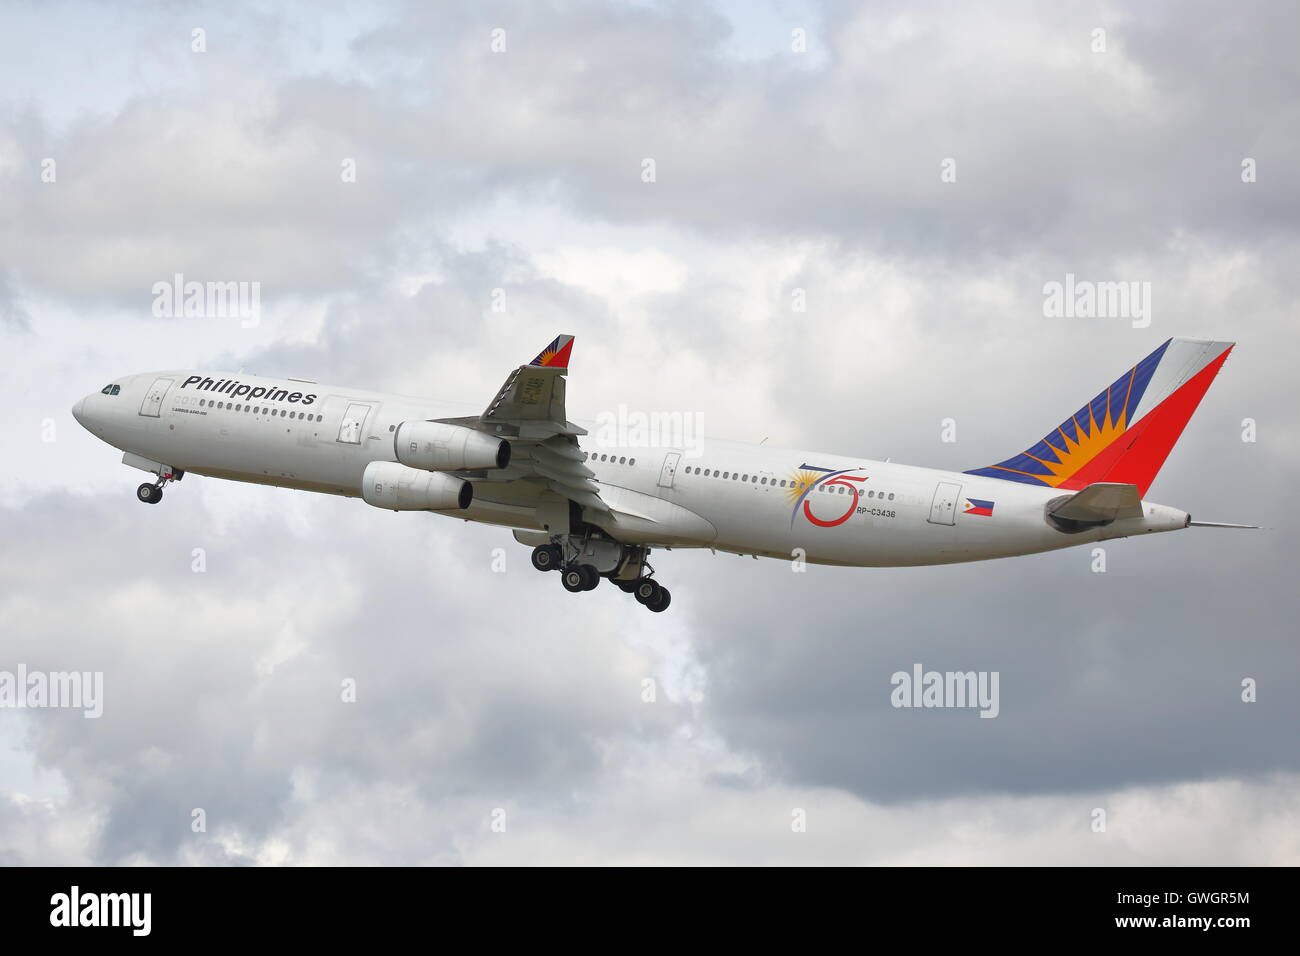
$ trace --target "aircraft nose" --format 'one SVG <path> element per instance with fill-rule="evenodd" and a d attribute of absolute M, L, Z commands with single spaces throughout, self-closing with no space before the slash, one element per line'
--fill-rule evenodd
<path fill-rule="evenodd" d="M 84 413 L 84 406 L 87 399 L 83 398 L 72 407 L 72 415 L 76 421 L 84 426 L 85 422 L 83 417 Z"/>

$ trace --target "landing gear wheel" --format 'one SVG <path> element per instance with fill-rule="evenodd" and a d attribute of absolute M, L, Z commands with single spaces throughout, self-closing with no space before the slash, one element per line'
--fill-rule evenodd
<path fill-rule="evenodd" d="M 534 548 L 532 555 L 532 563 L 537 570 L 545 572 L 560 569 L 562 562 L 562 556 L 559 548 L 554 545 L 545 545 Z"/>
<path fill-rule="evenodd" d="M 660 586 L 657 595 L 646 603 L 646 607 L 653 612 L 659 613 L 667 609 L 671 602 L 671 593 L 667 588 Z"/>
<path fill-rule="evenodd" d="M 656 596 L 661 589 L 660 585 L 652 579 L 644 578 L 636 582 L 632 592 L 636 600 L 640 603 L 648 605 Z"/>
<path fill-rule="evenodd" d="M 616 586 L 626 593 L 633 593 L 636 589 L 640 581 L 615 581 Z"/>
<path fill-rule="evenodd" d="M 140 502 L 151 504 L 156 504 L 161 500 L 163 493 L 161 485 L 157 485 L 149 483 L 143 483 L 137 487 L 137 497 Z"/>
<path fill-rule="evenodd" d="M 586 564 L 579 566 L 579 570 L 583 575 L 585 579 L 585 585 L 583 589 L 589 591 L 595 589 L 601 580 L 599 573 L 594 566 Z"/>

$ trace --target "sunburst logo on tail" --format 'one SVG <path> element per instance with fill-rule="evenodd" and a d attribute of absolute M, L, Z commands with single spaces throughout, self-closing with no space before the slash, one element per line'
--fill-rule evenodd
<path fill-rule="evenodd" d="M 571 335 L 559 335 L 537 355 L 529 364 L 532 366 L 563 369 L 568 367 L 574 339 Z"/>
<path fill-rule="evenodd" d="M 1132 416 L 1163 353 L 1164 346 L 1122 375 L 1123 376 L 1029 449 L 1000 463 L 968 472 L 1056 487 L 1064 485 L 1128 431 Z"/>
<path fill-rule="evenodd" d="M 1024 454 L 1046 467 L 1051 474 L 1037 476 L 1046 484 L 1056 487 L 1073 475 L 1127 430 L 1126 415 L 1121 411 L 1118 420 L 1112 419 L 1109 407 L 1102 423 L 1097 423 L 1090 406 L 1087 410 L 1087 425 L 1074 418 L 1077 439 L 1073 439 L 1059 426 L 1054 436 L 1050 436 L 1043 441 L 1055 455 L 1055 462 L 1047 457 L 1038 457 L 1032 454 L 1033 448 Z"/>

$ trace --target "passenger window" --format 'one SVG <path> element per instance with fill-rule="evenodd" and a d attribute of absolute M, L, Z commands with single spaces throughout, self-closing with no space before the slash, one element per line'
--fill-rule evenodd
<path fill-rule="evenodd" d="M 629 459 L 629 465 L 634 467 L 635 463 L 635 458 L 631 458 L 633 459 Z"/>
<path fill-rule="evenodd" d="M 888 498 L 890 501 L 894 500 L 894 493 L 889 493 Z"/>
<path fill-rule="evenodd" d="M 624 457 L 620 457 L 619 462 L 619 464 L 625 464 L 626 462 L 626 458 Z"/>

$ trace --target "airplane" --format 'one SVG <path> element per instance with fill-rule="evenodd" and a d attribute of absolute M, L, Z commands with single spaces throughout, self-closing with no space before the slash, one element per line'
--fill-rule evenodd
<path fill-rule="evenodd" d="M 139 502 L 158 504 L 165 486 L 190 474 L 347 496 L 388 511 L 423 511 L 513 528 L 538 571 L 558 570 L 565 590 L 582 593 L 607 579 L 655 613 L 664 611 L 672 599 L 647 559 L 653 549 L 694 548 L 826 565 L 877 567 L 936 565 L 1033 554 L 1116 538 L 1190 527 L 1256 527 L 1195 521 L 1182 510 L 1144 500 L 1148 489 L 1235 343 L 1171 337 L 1030 447 L 992 465 L 954 472 L 854 457 L 709 439 L 699 450 L 645 442 L 611 448 L 583 441 L 589 430 L 567 419 L 566 379 L 575 339 L 561 334 L 530 362 L 513 369 L 486 408 L 322 384 L 310 380 L 191 370 L 146 372 L 118 379 L 77 402 L 72 415 L 88 431 L 123 452 L 123 463 L 155 475 L 136 489 Z"/>

